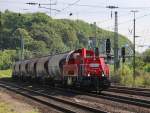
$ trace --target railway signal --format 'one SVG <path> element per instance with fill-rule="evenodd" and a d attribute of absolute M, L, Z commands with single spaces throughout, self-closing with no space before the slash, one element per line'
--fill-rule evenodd
<path fill-rule="evenodd" d="M 111 48 L 111 44 L 110 39 L 106 39 L 106 54 L 110 54 Z"/>
<path fill-rule="evenodd" d="M 114 33 L 114 74 L 117 75 L 117 72 L 119 68 L 119 61 L 118 48 L 118 13 L 119 12 L 115 11 L 115 20 Z M 112 17 L 112 10 L 115 9 L 120 8 L 117 6 L 108 5 L 110 6 L 106 6 L 106 8 L 111 9 L 111 19 Z"/>
<path fill-rule="evenodd" d="M 122 61 L 124 64 L 125 60 L 125 47 L 122 47 L 121 49 Z"/>
<path fill-rule="evenodd" d="M 110 39 L 106 39 L 106 50 L 107 60 L 110 60 L 111 58 L 110 51 L 111 53 L 111 43 Z"/>

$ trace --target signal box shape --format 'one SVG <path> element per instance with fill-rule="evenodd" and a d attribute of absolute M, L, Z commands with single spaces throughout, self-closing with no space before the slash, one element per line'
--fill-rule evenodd
<path fill-rule="evenodd" d="M 122 59 L 123 64 L 125 61 L 125 47 L 122 47 L 121 51 Z"/>
<path fill-rule="evenodd" d="M 107 39 L 106 42 L 106 54 L 110 54 L 111 50 L 111 44 L 110 39 Z"/>

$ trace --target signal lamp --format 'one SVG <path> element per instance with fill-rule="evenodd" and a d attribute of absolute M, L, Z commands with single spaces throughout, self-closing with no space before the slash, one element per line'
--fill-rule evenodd
<path fill-rule="evenodd" d="M 106 42 L 106 54 L 110 54 L 111 50 L 111 44 L 110 39 L 107 39 Z"/>
<path fill-rule="evenodd" d="M 121 49 L 122 61 L 124 64 L 125 60 L 125 47 L 122 47 Z"/>

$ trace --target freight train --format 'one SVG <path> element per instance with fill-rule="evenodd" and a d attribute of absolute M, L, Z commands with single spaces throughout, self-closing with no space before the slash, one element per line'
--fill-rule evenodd
<path fill-rule="evenodd" d="M 109 88 L 110 84 L 109 76 L 110 74 L 109 66 L 105 63 L 105 58 L 101 56 L 100 56 L 98 51 L 90 50 L 88 50 L 84 48 L 80 49 L 60 54 L 52 55 L 51 55 L 39 58 L 34 58 L 27 60 L 19 61 L 14 64 L 13 69 L 12 77 L 15 78 L 26 80 L 35 80 L 45 82 L 47 82 L 53 85 L 56 84 L 60 84 L 64 86 L 75 87 L 79 87 L 91 90 L 101 91 L 106 89 Z"/>

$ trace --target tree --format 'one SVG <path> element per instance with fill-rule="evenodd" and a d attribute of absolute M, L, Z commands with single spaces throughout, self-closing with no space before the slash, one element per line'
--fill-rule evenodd
<path fill-rule="evenodd" d="M 67 30 L 66 30 L 65 34 L 64 32 L 63 42 L 67 44 L 66 45 L 72 49 L 76 49 L 75 48 L 77 41 L 77 37 L 75 31 L 74 31 L 70 29 L 69 31 L 69 29 Z"/>
<path fill-rule="evenodd" d="M 29 42 L 28 49 L 30 52 L 31 50 L 34 55 L 34 56 L 38 57 L 36 56 L 41 56 L 45 54 L 46 52 L 47 54 L 48 48 L 47 50 L 45 42 L 41 41 L 32 41 L 30 44 Z"/>
<path fill-rule="evenodd" d="M 143 59 L 145 63 L 150 63 L 150 49 L 147 49 L 146 51 L 142 53 Z"/>
<path fill-rule="evenodd" d="M 15 58 L 11 55 L 7 53 L 7 55 L 5 52 L 1 52 L 1 56 L 5 55 L 8 59 L 4 59 L 9 62 L 7 66 L 3 63 L 5 62 L 7 65 L 7 62 L 3 61 L 1 59 L 0 64 L 2 67 L 4 64 L 8 68 L 11 64 L 9 59 L 11 59 L 18 60 L 20 52 L 21 40 L 20 42 L 21 37 L 23 38 L 25 47 L 25 58 L 36 57 L 49 54 L 50 53 L 64 52 L 69 50 L 73 50 L 77 48 L 81 48 L 85 47 L 86 48 L 88 44 L 88 37 L 93 36 L 94 36 L 94 31 L 93 27 L 89 24 L 83 21 L 79 20 L 75 21 L 66 19 L 53 19 L 43 13 L 37 13 L 29 14 L 31 13 L 22 14 L 11 12 L 7 10 L 4 12 L 0 12 L 1 17 L 0 20 L 0 50 L 4 51 L 7 50 L 12 50 L 12 49 L 16 51 L 16 56 Z M 98 39 L 105 38 L 112 38 L 113 36 L 113 32 L 109 32 L 105 30 L 101 29 L 97 27 L 97 37 Z M 124 36 L 119 35 L 121 40 L 125 39 L 121 42 L 124 43 L 128 42 L 127 38 L 123 37 Z"/>
<path fill-rule="evenodd" d="M 16 51 L 14 50 L 6 50 L 4 51 L 0 51 L 0 60 L 1 58 L 0 63 L 0 69 L 6 69 L 10 68 L 13 62 L 13 60 L 14 62 L 17 56 L 16 55 Z"/>

